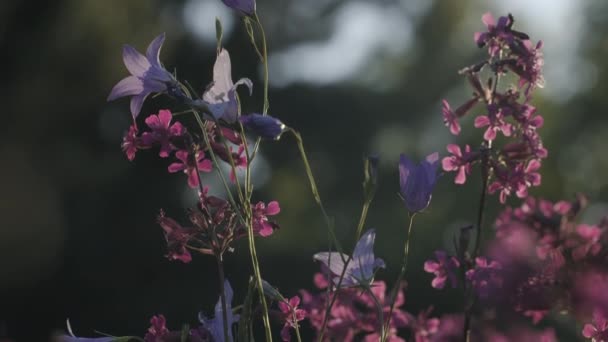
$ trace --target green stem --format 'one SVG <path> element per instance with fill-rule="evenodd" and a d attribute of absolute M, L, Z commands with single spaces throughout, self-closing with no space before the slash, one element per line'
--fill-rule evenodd
<path fill-rule="evenodd" d="M 227 305 L 226 301 L 224 285 L 225 281 L 225 277 L 223 268 L 223 264 L 222 255 L 216 255 L 219 277 L 220 285 L 220 297 L 222 308 L 223 327 L 224 339 L 226 341 L 231 342 L 229 339 L 229 331 L 227 311 Z"/>
<path fill-rule="evenodd" d="M 380 331 L 379 330 L 380 336 L 385 336 L 386 332 L 384 324 L 383 325 L 384 320 L 383 311 L 383 307 L 381 303 L 380 303 L 378 299 L 371 290 L 371 287 L 367 287 L 367 290 L 376 305 L 377 310 L 378 314 L 378 319 Z"/>
<path fill-rule="evenodd" d="M 357 228 L 355 241 L 358 241 L 361 235 L 368 212 L 371 203 L 371 199 L 366 199 L 363 205 L 361 214 L 359 222 Z"/>
<path fill-rule="evenodd" d="M 402 267 L 399 275 L 395 283 L 391 292 L 390 304 L 389 313 L 387 320 L 385 324 L 385 332 L 390 330 L 390 322 L 394 308 L 395 303 L 398 293 L 401 288 L 401 282 L 406 273 L 409 255 L 409 247 L 411 239 L 411 233 L 413 225 L 414 218 L 417 213 L 411 213 L 410 215 L 407 235 L 407 239 L 404 245 L 404 254 L 402 263 Z M 385 341 L 388 336 L 382 335 L 381 341 Z"/>

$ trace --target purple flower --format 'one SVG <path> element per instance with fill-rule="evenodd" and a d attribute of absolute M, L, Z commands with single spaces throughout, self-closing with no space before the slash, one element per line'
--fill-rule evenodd
<path fill-rule="evenodd" d="M 442 100 L 442 110 L 444 123 L 450 130 L 453 135 L 457 135 L 460 133 L 461 129 L 458 119 L 462 117 L 468 113 L 474 106 L 479 100 L 479 96 L 476 95 L 455 110 L 453 111 L 450 106 L 446 99 Z"/>
<path fill-rule="evenodd" d="M 265 237 L 271 235 L 278 226 L 275 222 L 269 222 L 268 216 L 272 216 L 277 215 L 280 211 L 279 203 L 276 201 L 270 201 L 267 206 L 263 202 L 259 202 L 252 208 L 253 220 L 253 228 L 254 232 L 259 234 L 260 236 Z"/>
<path fill-rule="evenodd" d="M 248 78 L 241 78 L 235 83 L 232 81 L 230 56 L 227 50 L 222 49 L 217 56 L 213 71 L 213 81 L 203 95 L 202 100 L 195 100 L 191 102 L 192 106 L 196 107 L 200 106 L 206 109 L 205 114 L 211 114 L 205 118 L 213 121 L 222 120 L 229 123 L 236 122 L 238 115 L 238 102 L 236 96 L 236 90 L 239 85 L 246 85 L 249 89 L 251 95 L 253 84 Z"/>
<path fill-rule="evenodd" d="M 435 278 L 433 279 L 431 284 L 433 288 L 442 289 L 445 285 L 446 280 L 449 279 L 451 283 L 451 286 L 455 288 L 457 285 L 457 277 L 456 272 L 460 266 L 459 260 L 452 256 L 448 256 L 446 252 L 442 251 L 436 251 L 435 254 L 437 261 L 429 260 L 424 263 L 424 271 L 435 274 Z"/>
<path fill-rule="evenodd" d="M 221 300 L 219 298 L 214 311 L 214 318 L 210 319 L 205 317 L 202 313 L 199 313 L 199 320 L 205 328 L 209 331 L 213 338 L 213 341 L 225 341 L 224 337 L 223 320 L 223 310 Z M 234 341 L 232 330 L 232 325 L 239 320 L 239 315 L 234 315 L 232 311 L 233 290 L 228 280 L 225 280 L 224 285 L 224 293 L 227 306 L 226 314 L 228 326 L 228 341 Z"/>
<path fill-rule="evenodd" d="M 403 154 L 401 154 L 399 166 L 400 180 L 400 189 L 401 195 L 408 209 L 412 213 L 416 213 L 426 208 L 430 202 L 433 189 L 437 179 L 437 168 L 439 164 L 439 156 L 436 152 L 427 156 L 419 165 L 415 165 Z"/>
<path fill-rule="evenodd" d="M 250 132 L 262 138 L 273 140 L 278 140 L 286 127 L 281 121 L 271 116 L 253 113 L 251 114 L 240 116 L 240 120 L 245 130 Z"/>
<path fill-rule="evenodd" d="M 205 159 L 205 155 L 203 151 L 198 151 L 193 155 L 184 150 L 180 150 L 175 153 L 175 157 L 179 159 L 182 162 L 176 162 L 169 165 L 167 170 L 171 173 L 182 171 L 188 175 L 188 185 L 192 188 L 197 188 L 199 185 L 199 172 L 210 172 L 212 169 L 212 163 L 209 159 Z"/>
<path fill-rule="evenodd" d="M 255 0 L 222 0 L 222 1 L 225 5 L 242 13 L 246 15 L 252 15 L 255 13 L 256 9 L 256 4 Z"/>
<path fill-rule="evenodd" d="M 334 276 L 334 283 L 337 283 L 342 272 L 346 268 L 343 280 L 341 286 L 345 287 L 364 286 L 369 286 L 373 281 L 375 273 L 378 268 L 385 268 L 385 264 L 382 259 L 374 257 L 373 248 L 375 237 L 375 229 L 370 229 L 360 238 L 355 247 L 352 258 L 346 266 L 345 263 L 348 259 L 347 255 L 336 252 L 322 252 L 314 255 L 313 259 L 321 262 L 324 266 L 328 267 L 331 272 Z"/>
<path fill-rule="evenodd" d="M 146 132 L 142 134 L 142 140 L 144 144 L 150 146 L 154 144 L 160 144 L 160 149 L 159 156 L 163 158 L 167 158 L 174 147 L 171 143 L 172 138 L 181 136 L 187 131 L 178 121 L 171 125 L 172 113 L 168 110 L 160 110 L 158 115 L 151 115 L 145 119 L 145 122 L 151 130 L 151 132 Z"/>
<path fill-rule="evenodd" d="M 306 311 L 302 309 L 298 309 L 300 302 L 300 297 L 295 296 L 287 300 L 279 301 L 278 305 L 283 315 L 284 325 L 281 331 L 281 337 L 283 341 L 291 341 L 290 330 L 291 328 L 295 328 L 298 326 L 298 322 L 306 318 Z"/>
<path fill-rule="evenodd" d="M 162 65 L 159 59 L 160 51 L 166 35 L 163 33 L 155 38 L 148 47 L 145 56 L 140 53 L 129 45 L 123 45 L 123 60 L 126 67 L 132 75 L 123 79 L 116 84 L 109 95 L 107 100 L 111 101 L 124 96 L 132 96 L 130 107 L 133 118 L 136 118 L 140 113 L 144 100 L 149 94 L 166 92 L 170 89 L 178 89 L 177 82 L 171 73 L 166 70 Z"/>

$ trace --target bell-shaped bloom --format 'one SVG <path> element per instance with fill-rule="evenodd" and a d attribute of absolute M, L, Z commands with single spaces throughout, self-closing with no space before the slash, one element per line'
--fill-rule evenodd
<path fill-rule="evenodd" d="M 399 163 L 400 185 L 400 193 L 405 202 L 407 209 L 412 213 L 420 212 L 426 208 L 430 202 L 433 189 L 437 179 L 437 170 L 439 163 L 439 156 L 436 152 L 429 155 L 417 166 L 403 154 L 401 154 Z"/>
<path fill-rule="evenodd" d="M 259 137 L 272 140 L 278 140 L 284 131 L 286 127 L 281 121 L 276 118 L 268 115 L 265 116 L 260 114 L 253 113 L 253 114 L 244 115 L 239 118 L 245 130 Z"/>
<path fill-rule="evenodd" d="M 214 341 L 225 341 L 224 334 L 224 330 L 223 309 L 221 299 L 221 297 L 215 305 L 214 318 L 210 319 L 205 317 L 202 313 L 199 313 L 199 320 L 212 336 Z M 239 315 L 234 315 L 232 310 L 233 290 L 228 280 L 225 280 L 224 285 L 224 291 L 226 303 L 226 314 L 228 329 L 228 341 L 234 341 L 232 330 L 233 324 L 239 321 Z"/>
<path fill-rule="evenodd" d="M 372 283 L 375 273 L 378 268 L 386 268 L 385 264 L 383 260 L 374 256 L 373 248 L 375 237 L 375 229 L 370 229 L 360 238 L 355 247 L 351 260 L 345 265 L 348 260 L 348 255 L 336 252 L 322 252 L 314 255 L 313 259 L 319 261 L 330 270 L 334 277 L 333 282 L 337 284 L 342 271 L 346 268 L 341 286 L 346 287 L 363 286 L 367 286 Z"/>
<path fill-rule="evenodd" d="M 222 49 L 217 56 L 213 71 L 213 81 L 203 95 L 202 100 L 195 100 L 190 103 L 194 107 L 201 107 L 205 109 L 206 118 L 215 121 L 222 120 L 229 123 L 236 122 L 238 115 L 238 103 L 236 95 L 236 90 L 239 85 L 244 85 L 248 87 L 251 95 L 253 84 L 248 78 L 241 78 L 234 84 L 231 73 L 231 63 L 229 54 L 227 50 Z"/>
<path fill-rule="evenodd" d="M 222 0 L 222 1 L 225 5 L 242 13 L 246 15 L 252 15 L 255 13 L 256 9 L 256 1 L 254 0 Z"/>
<path fill-rule="evenodd" d="M 166 35 L 163 33 L 155 38 L 148 47 L 145 56 L 140 53 L 130 45 L 124 45 L 123 50 L 123 60 L 126 67 L 132 75 L 123 79 L 116 84 L 109 95 L 107 100 L 111 101 L 121 97 L 132 96 L 130 107 L 133 117 L 136 118 L 140 112 L 144 101 L 149 94 L 166 92 L 170 89 L 177 89 L 177 82 L 172 74 L 163 67 L 159 59 L 160 51 Z"/>

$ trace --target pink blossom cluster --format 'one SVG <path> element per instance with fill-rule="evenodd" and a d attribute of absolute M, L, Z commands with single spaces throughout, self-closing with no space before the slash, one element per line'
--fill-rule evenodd
<path fill-rule="evenodd" d="M 163 229 L 168 248 L 167 258 L 187 263 L 191 261 L 191 250 L 202 254 L 215 255 L 222 255 L 225 251 L 230 251 L 233 241 L 247 236 L 247 229 L 245 225 L 229 202 L 217 197 L 208 195 L 208 188 L 205 187 L 202 192 L 197 207 L 188 210 L 189 226 L 184 227 L 172 218 L 167 217 L 162 210 L 157 221 Z M 279 227 L 277 223 L 269 220 L 269 216 L 277 215 L 280 211 L 278 202 L 272 201 L 267 204 L 260 202 L 251 205 L 253 209 L 252 225 L 255 236 L 269 237 Z"/>
<path fill-rule="evenodd" d="M 543 119 L 531 103 L 532 92 L 537 86 L 542 85 L 542 42 L 534 45 L 526 34 L 513 30 L 513 16 L 500 17 L 497 22 L 491 14 L 487 13 L 482 18 L 487 30 L 475 34 L 475 40 L 479 47 L 488 46 L 488 58 L 461 71 L 473 88 L 473 96 L 463 104 L 453 110 L 447 100 L 443 100 L 443 119 L 452 134 L 459 135 L 461 128 L 459 120 L 466 115 L 477 110 L 481 113 L 474 119 L 474 127 L 484 129 L 483 137 L 484 141 L 480 148 L 474 149 L 467 145 L 462 148 L 455 144 L 449 144 L 446 149 L 452 154 L 441 161 L 445 172 L 456 172 L 455 184 L 464 184 L 475 163 L 481 163 L 484 170 L 489 171 L 492 180 L 488 188 L 489 193 L 500 192 L 500 202 L 504 204 L 508 196 L 514 194 L 520 198 L 526 198 L 529 187 L 541 185 L 541 177 L 538 171 L 541 165 L 541 160 L 547 157 L 547 151 L 543 146 L 538 130 L 543 124 Z M 498 87 L 499 80 L 510 73 L 515 74 L 519 79 L 518 83 L 507 87 Z M 488 69 L 487 81 L 481 81 L 486 69 Z"/>

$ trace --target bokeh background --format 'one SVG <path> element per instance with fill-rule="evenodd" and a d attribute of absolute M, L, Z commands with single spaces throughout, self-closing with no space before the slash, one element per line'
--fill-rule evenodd
<path fill-rule="evenodd" d="M 27 341 L 45 341 L 52 332 L 62 331 L 68 317 L 76 333 L 91 336 L 95 330 L 121 335 L 144 335 L 150 316 L 163 312 L 174 330 L 184 323 L 195 324 L 198 311 L 211 312 L 218 295 L 217 271 L 212 257 L 197 257 L 188 265 L 165 260 L 165 241 L 155 218 L 161 207 L 171 216 L 184 219 L 184 208 L 193 205 L 194 195 L 187 187 L 184 175 L 166 174 L 167 161 L 145 152 L 130 163 L 120 150 L 121 139 L 129 124 L 128 99 L 107 103 L 106 98 L 113 85 L 127 74 L 121 59 L 121 45 L 128 42 L 142 51 L 158 33 L 166 32 L 167 40 L 160 57 L 166 66 L 201 90 L 211 81 L 215 44 L 214 17 L 222 19 L 225 47 L 231 52 L 234 78 L 249 77 L 255 82 L 253 97 L 243 97 L 244 110 L 260 110 L 262 101 L 261 69 L 239 17 L 217 0 L 157 1 L 143 0 L 62 0 L 41 2 L 0 1 L 0 64 L 3 70 L 1 84 L 0 167 L 0 335 Z M 399 269 L 407 215 L 398 197 L 397 159 L 402 151 L 418 159 L 434 150 L 444 154 L 447 142 L 477 143 L 482 132 L 472 129 L 472 116 L 464 120 L 462 136 L 452 137 L 442 123 L 441 98 L 458 105 L 471 91 L 456 70 L 477 61 L 482 55 L 473 42 L 473 32 L 484 29 L 479 17 L 489 9 L 497 15 L 513 12 L 517 28 L 544 42 L 546 86 L 534 99 L 546 121 L 542 133 L 549 155 L 543 166 L 543 184 L 531 193 L 551 199 L 570 198 L 578 191 L 587 193 L 594 203 L 583 218 L 592 221 L 608 209 L 608 158 L 606 151 L 608 88 L 608 4 L 604 1 L 554 0 L 468 1 L 394 0 L 258 0 L 258 10 L 269 40 L 271 113 L 302 132 L 322 196 L 344 244 L 351 247 L 361 205 L 362 158 L 369 153 L 380 154 L 380 186 L 366 225 L 378 229 L 376 252 L 390 267 L 377 276 L 392 283 Z M 301 288 L 313 288 L 312 278 L 317 269 L 311 255 L 327 248 L 327 234 L 320 212 L 315 206 L 293 138 L 286 136 L 279 142 L 263 144 L 261 158 L 255 166 L 256 199 L 281 202 L 280 232 L 258 243 L 263 276 L 289 296 Z M 458 291 L 434 291 L 422 265 L 435 249 L 449 248 L 456 228 L 474 221 L 480 179 L 473 177 L 465 186 L 456 187 L 450 174 L 440 180 L 427 215 L 418 216 L 411 247 L 407 309 L 414 313 L 433 304 L 437 314 L 458 311 L 462 305 Z M 245 243 L 238 243 L 235 252 L 227 256 L 227 275 L 235 289 L 237 302 L 242 299 L 251 270 Z M 557 317 L 560 336 L 571 342 L 579 333 L 581 327 Z M 146 102 L 143 113 L 153 113 L 172 104 L 158 97 Z M 499 207 L 495 196 L 490 200 L 487 230 Z M 217 179 L 211 175 L 204 180 L 217 195 L 222 191 Z"/>

